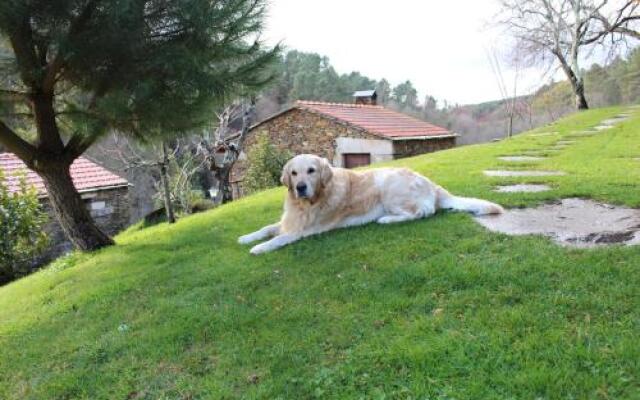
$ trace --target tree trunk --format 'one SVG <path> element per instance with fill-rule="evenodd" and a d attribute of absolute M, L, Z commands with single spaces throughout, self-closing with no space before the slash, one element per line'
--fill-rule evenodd
<path fill-rule="evenodd" d="M 49 198 L 57 219 L 66 235 L 76 248 L 85 251 L 90 251 L 114 244 L 113 240 L 98 228 L 89 213 L 80 195 L 74 187 L 69 170 L 69 165 L 52 164 L 37 169 L 44 182 Z"/>
<path fill-rule="evenodd" d="M 224 204 L 233 201 L 233 194 L 231 185 L 230 180 L 231 171 L 233 164 L 229 165 L 225 165 L 224 167 L 215 169 L 213 172 L 215 177 L 217 181 L 218 189 L 221 195 L 221 204 Z"/>
<path fill-rule="evenodd" d="M 567 62 L 567 60 L 563 57 L 559 51 L 554 53 L 558 59 L 562 68 L 570 83 L 575 97 L 575 105 L 578 110 L 585 110 L 589 108 L 585 95 L 584 90 L 584 83 L 583 81 Z M 577 60 L 573 63 L 577 66 Z"/>
<path fill-rule="evenodd" d="M 584 85 L 582 82 L 578 82 L 574 88 L 575 99 L 576 107 L 579 110 L 584 110 L 589 109 L 589 107 L 585 96 L 584 89 Z"/>
<path fill-rule="evenodd" d="M 160 166 L 160 172 L 161 182 L 164 194 L 164 198 L 165 208 L 167 220 L 170 224 L 175 223 L 175 215 L 171 201 L 168 172 L 167 170 L 168 166 L 168 158 L 164 141 L 162 144 L 163 161 Z"/>
<path fill-rule="evenodd" d="M 63 151 L 64 147 L 57 124 L 55 114 L 55 110 L 53 104 L 53 95 L 38 94 L 33 96 L 32 100 L 33 104 L 33 110 L 38 134 L 37 143 L 38 148 L 52 154 L 59 154 Z"/>

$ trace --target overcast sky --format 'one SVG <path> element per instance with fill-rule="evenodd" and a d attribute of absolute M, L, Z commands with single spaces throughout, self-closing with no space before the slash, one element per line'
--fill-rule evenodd
<path fill-rule="evenodd" d="M 487 57 L 487 49 L 494 47 L 498 39 L 496 31 L 486 29 L 486 24 L 497 11 L 495 0 L 454 1 L 448 0 L 271 0 L 265 38 L 270 42 L 282 41 L 288 48 L 319 53 L 328 56 L 332 64 L 340 74 L 355 70 L 377 80 L 384 77 L 394 85 L 409 78 L 419 91 L 420 101 L 427 94 L 456 103 L 464 104 L 500 99 L 500 92 Z M 534 71 L 527 71 L 521 90 L 531 90 L 541 80 Z"/>

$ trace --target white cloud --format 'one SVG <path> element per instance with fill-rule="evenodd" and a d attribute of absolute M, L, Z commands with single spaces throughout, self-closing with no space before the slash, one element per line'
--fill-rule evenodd
<path fill-rule="evenodd" d="M 376 79 L 387 78 L 393 85 L 410 78 L 421 96 L 427 94 L 456 103 L 464 104 L 499 99 L 501 96 L 487 57 L 487 49 L 495 45 L 500 38 L 495 30 L 486 29 L 486 25 L 498 11 L 494 0 L 457 1 L 396 0 L 272 0 L 265 35 L 270 43 L 282 41 L 288 48 L 315 52 L 328 56 L 339 73 L 355 70 Z M 536 76 L 531 75 L 521 87 L 531 89 L 536 83 Z"/>

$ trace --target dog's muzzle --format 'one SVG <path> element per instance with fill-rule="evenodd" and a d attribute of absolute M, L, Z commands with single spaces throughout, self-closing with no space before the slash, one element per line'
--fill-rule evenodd
<path fill-rule="evenodd" d="M 307 185 L 304 183 L 298 183 L 296 186 L 297 197 L 302 198 L 307 197 Z"/>

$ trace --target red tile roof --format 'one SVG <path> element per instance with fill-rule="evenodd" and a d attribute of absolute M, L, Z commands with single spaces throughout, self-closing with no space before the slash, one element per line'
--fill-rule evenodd
<path fill-rule="evenodd" d="M 78 157 L 71 166 L 70 171 L 75 187 L 79 191 L 93 191 L 103 189 L 109 187 L 128 185 L 128 181 L 83 157 Z M 34 186 L 41 197 L 47 195 L 42 179 L 34 172 L 28 169 L 26 166 L 18 157 L 11 153 L 0 153 L 0 168 L 4 175 L 5 184 L 8 186 L 9 192 L 15 192 L 19 190 L 19 175 L 24 172 L 26 176 L 27 183 Z"/>
<path fill-rule="evenodd" d="M 295 107 L 312 111 L 334 118 L 367 131 L 373 134 L 392 139 L 423 138 L 454 135 L 446 129 L 395 111 L 390 110 L 380 106 L 333 103 L 302 101 L 298 101 Z"/>

